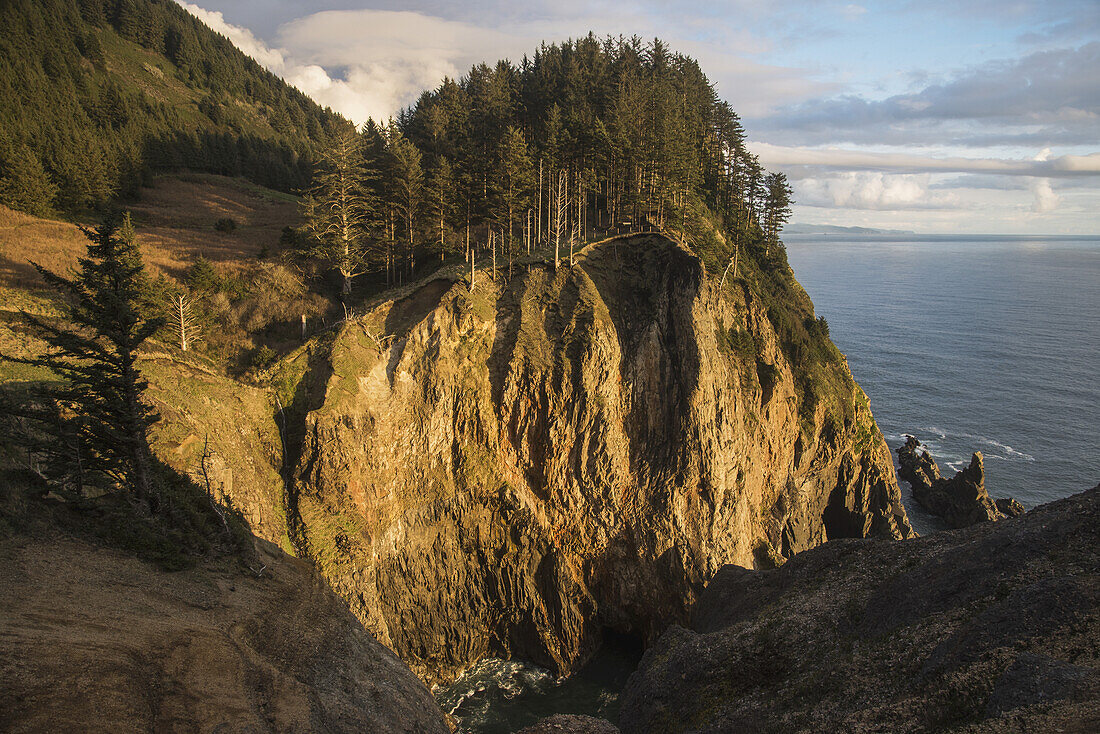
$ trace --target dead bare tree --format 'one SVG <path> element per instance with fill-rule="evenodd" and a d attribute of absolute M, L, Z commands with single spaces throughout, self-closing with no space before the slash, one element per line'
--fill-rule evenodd
<path fill-rule="evenodd" d="M 554 215 L 553 234 L 555 245 L 555 270 L 558 266 L 560 261 L 559 250 L 563 233 L 565 232 L 566 220 L 568 213 L 568 179 L 567 170 L 563 169 L 559 172 L 557 198 Z"/>
<path fill-rule="evenodd" d="M 726 276 L 732 266 L 734 271 L 733 278 L 736 279 L 737 275 L 739 260 L 739 242 L 735 239 L 735 249 L 725 270 L 722 277 L 719 290 L 720 290 L 724 287 L 724 283 Z"/>
<path fill-rule="evenodd" d="M 194 312 L 195 308 L 195 302 L 193 297 L 185 293 L 179 293 L 172 296 L 172 317 L 173 327 L 176 332 L 180 349 L 186 352 L 201 338 L 201 333 L 198 320 Z"/>

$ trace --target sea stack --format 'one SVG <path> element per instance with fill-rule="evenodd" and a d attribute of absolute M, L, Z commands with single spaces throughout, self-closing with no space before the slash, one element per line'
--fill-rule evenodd
<path fill-rule="evenodd" d="M 951 528 L 961 528 L 981 522 L 998 520 L 1005 517 L 1023 514 L 1024 508 L 1014 498 L 991 499 L 985 487 L 984 474 L 984 461 L 981 452 L 973 453 L 970 464 L 950 479 L 943 478 L 936 463 L 927 450 L 920 450 L 921 442 L 913 436 L 907 435 L 906 443 L 897 449 L 900 467 L 899 476 L 911 485 L 914 497 L 920 505 L 930 512 L 942 518 Z"/>

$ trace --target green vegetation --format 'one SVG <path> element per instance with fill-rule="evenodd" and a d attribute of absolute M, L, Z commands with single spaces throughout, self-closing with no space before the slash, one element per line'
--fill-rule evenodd
<path fill-rule="evenodd" d="M 233 218 L 225 217 L 223 218 L 219 218 L 215 223 L 214 227 L 216 231 L 226 234 L 230 234 L 236 231 L 237 227 L 237 222 Z"/>
<path fill-rule="evenodd" d="M 184 169 L 242 177 L 271 188 L 289 191 L 302 189 L 309 181 L 314 144 L 338 118 L 254 62 L 171 0 L 10 0 L 0 4 L 0 172 L 0 203 L 39 216 L 55 210 L 69 214 L 104 206 L 117 195 L 134 192 L 152 171 Z"/>
<path fill-rule="evenodd" d="M 57 325 L 25 313 L 24 319 L 49 348 L 44 355 L 14 360 L 46 369 L 64 379 L 64 385 L 51 390 L 45 407 L 27 412 L 24 416 L 48 427 L 48 440 L 37 447 L 43 475 L 63 490 L 79 497 L 100 474 L 116 485 L 131 488 L 138 501 L 152 508 L 153 502 L 147 432 L 156 417 L 140 398 L 147 385 L 136 368 L 139 347 L 163 325 L 158 319 L 145 319 L 139 311 L 145 271 L 127 217 L 110 217 L 96 230 L 85 230 L 89 243 L 78 273 L 71 279 L 37 266 L 42 277 L 71 301 L 65 315 L 68 325 Z"/>
<path fill-rule="evenodd" d="M 186 566 L 188 554 L 208 550 L 220 524 L 223 544 L 239 545 L 244 537 L 243 526 L 230 507 L 220 506 L 188 479 L 156 460 L 149 447 L 149 432 L 157 417 L 144 397 L 148 384 L 137 367 L 141 347 L 162 325 L 159 319 L 143 316 L 144 268 L 128 216 L 111 215 L 96 230 L 86 229 L 87 253 L 72 277 L 64 277 L 38 266 L 39 273 L 66 298 L 62 319 L 48 319 L 24 312 L 23 318 L 31 331 L 47 346 L 43 354 L 5 357 L 9 361 L 40 368 L 61 379 L 37 384 L 36 388 L 4 391 L 5 452 L 12 454 L 41 482 L 43 495 L 53 493 L 77 510 L 83 509 L 96 515 L 92 528 L 107 539 L 168 567 Z"/>
<path fill-rule="evenodd" d="M 694 60 L 672 52 L 658 39 L 645 46 L 638 40 L 588 38 L 542 47 L 519 67 L 507 62 L 475 66 L 461 81 L 446 80 L 386 128 L 369 121 L 355 141 L 348 130 L 335 130 L 326 144 L 320 176 L 302 210 L 325 265 L 343 274 L 364 267 L 385 273 L 386 284 L 401 283 L 415 275 L 416 264 L 462 251 L 467 259 L 488 255 L 494 268 L 512 267 L 517 258 L 541 247 L 554 247 L 554 263 L 585 242 L 617 232 L 657 227 L 688 243 L 713 272 L 723 269 L 735 254 L 750 250 L 765 263 L 777 255 L 779 232 L 789 216 L 790 190 L 782 173 L 767 174 L 747 149 L 738 116 L 719 97 Z M 341 266 L 341 259 L 355 261 L 356 269 Z"/>

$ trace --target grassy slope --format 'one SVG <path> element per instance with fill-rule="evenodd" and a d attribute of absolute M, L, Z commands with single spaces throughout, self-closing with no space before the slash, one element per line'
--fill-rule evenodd
<path fill-rule="evenodd" d="M 163 419 L 154 427 L 153 442 L 158 454 L 176 469 L 199 478 L 203 447 L 208 438 L 212 455 L 207 464 L 215 496 L 228 499 L 246 516 L 256 534 L 289 550 L 280 468 L 281 454 L 275 401 L 266 389 L 250 386 L 226 376 L 217 362 L 202 354 L 180 352 L 171 343 L 153 341 L 141 366 L 151 385 L 148 395 Z M 260 188 L 243 180 L 191 173 L 184 176 L 160 177 L 131 207 L 138 239 L 150 271 L 179 277 L 199 254 L 209 257 L 223 274 L 253 275 L 260 248 L 277 249 L 281 228 L 298 220 L 295 198 Z M 57 272 L 70 268 L 85 251 L 86 240 L 76 224 L 38 218 L 0 207 L 0 354 L 29 357 L 45 348 L 19 325 L 20 310 L 52 318 L 61 315 L 55 298 L 29 263 L 34 260 Z M 0 383 L 32 382 L 51 378 L 45 370 L 0 360 Z M 240 225 L 233 234 L 215 232 L 214 221 L 229 215 Z M 233 336 L 250 344 L 252 336 L 241 330 Z"/>
<path fill-rule="evenodd" d="M 253 259 L 266 247 L 270 251 L 277 250 L 282 227 L 298 223 L 297 200 L 293 197 L 260 187 L 243 180 L 203 174 L 158 177 L 150 187 L 142 189 L 140 199 L 129 204 L 144 259 L 152 271 L 178 276 L 200 255 L 233 268 Z M 0 288 L 38 290 L 44 285 L 30 263 L 36 262 L 52 270 L 62 271 L 74 265 L 84 252 L 87 241 L 76 224 L 35 217 L 0 206 Z M 235 219 L 239 227 L 231 235 L 214 231 L 214 223 L 223 216 Z M 3 307 L 7 311 L 12 305 L 6 298 Z"/>

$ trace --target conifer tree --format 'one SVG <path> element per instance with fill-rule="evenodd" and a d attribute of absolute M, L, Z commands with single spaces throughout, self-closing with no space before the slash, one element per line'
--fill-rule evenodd
<path fill-rule="evenodd" d="M 522 131 L 511 125 L 505 132 L 500 148 L 498 174 L 496 183 L 497 203 L 497 220 L 507 232 L 505 244 L 507 250 L 510 266 L 515 247 L 514 238 L 514 225 L 519 214 L 524 208 L 529 197 L 532 175 L 532 166 L 527 150 L 527 146 Z"/>
<path fill-rule="evenodd" d="M 453 170 L 447 158 L 441 156 L 432 170 L 429 179 L 429 185 L 434 233 L 434 239 L 438 244 L 441 263 L 445 256 L 448 225 L 453 213 L 455 196 L 455 183 Z"/>
<path fill-rule="evenodd" d="M 395 202 L 402 220 L 407 250 L 407 266 L 410 276 L 415 266 L 415 254 L 416 232 L 420 217 L 424 180 L 421 153 L 413 143 L 403 136 L 397 135 L 392 140 L 391 147 L 393 182 Z"/>
<path fill-rule="evenodd" d="M 111 215 L 97 229 L 83 229 L 88 240 L 87 251 L 73 277 L 64 277 L 35 264 L 42 277 L 68 299 L 65 325 L 57 325 L 24 313 L 28 325 L 50 346 L 45 355 L 14 360 L 48 369 L 66 381 L 49 396 L 60 411 L 37 416 L 46 429 L 71 445 L 81 484 L 94 473 L 108 477 L 115 485 L 132 491 L 138 501 L 153 509 L 151 466 L 153 462 L 146 433 L 157 417 L 142 399 L 147 384 L 137 367 L 138 351 L 144 341 L 164 325 L 162 319 L 144 319 L 139 308 L 143 292 L 144 268 L 128 215 Z"/>
<path fill-rule="evenodd" d="M 303 203 L 303 215 L 307 229 L 313 235 L 314 243 L 311 253 L 333 270 L 339 273 L 342 279 L 342 294 L 346 296 L 351 293 L 353 279 L 364 271 L 368 258 L 368 240 L 370 227 L 377 215 L 377 204 L 367 186 L 376 174 L 366 164 L 360 137 L 351 126 L 342 126 L 333 133 L 321 153 L 313 186 Z"/>
<path fill-rule="evenodd" d="M 0 202 L 14 209 L 21 210 L 36 216 L 45 216 L 49 214 L 54 199 L 58 191 L 35 154 L 24 143 L 20 145 L 0 148 Z"/>
<path fill-rule="evenodd" d="M 770 248 L 778 244 L 779 232 L 790 217 L 791 213 L 790 203 L 792 191 L 784 174 L 778 172 L 767 175 L 764 180 L 765 197 L 764 202 L 764 225 L 766 240 L 766 255 L 770 253 Z"/>

